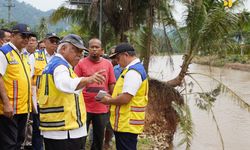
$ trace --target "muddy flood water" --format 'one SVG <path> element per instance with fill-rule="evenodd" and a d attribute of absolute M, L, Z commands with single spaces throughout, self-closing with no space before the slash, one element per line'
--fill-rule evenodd
<path fill-rule="evenodd" d="M 223 138 L 225 150 L 250 150 L 250 112 L 246 111 L 236 104 L 234 96 L 233 98 L 231 93 L 223 93 L 218 96 L 214 106 L 213 110 L 221 132 Z M 190 95 L 188 97 L 188 102 L 190 105 L 193 120 L 194 124 L 194 134 L 192 143 L 191 150 L 222 150 L 219 134 L 217 130 L 216 126 L 211 114 L 205 111 L 200 110 L 195 104 L 195 100 L 194 96 Z M 208 75 L 213 77 L 222 82 L 241 97 L 246 102 L 250 105 L 250 72 L 247 72 L 221 68 L 205 66 L 206 65 L 191 64 L 189 70 L 193 73 L 200 73 Z M 149 72 L 149 76 L 161 80 L 166 81 L 176 77 L 180 70 L 180 66 L 182 62 L 182 56 L 178 55 L 176 56 L 172 56 L 174 64 L 173 69 L 169 64 L 169 60 L 168 56 L 157 56 L 153 57 L 150 63 Z M 199 75 L 193 75 L 193 76 L 201 86 L 204 91 L 208 91 L 216 87 L 218 82 L 211 79 L 207 77 Z M 181 136 L 177 133 L 174 138 L 174 150 L 184 150 L 186 146 L 178 147 L 177 145 L 180 140 Z M 190 78 L 186 77 L 187 84 L 192 81 L 194 82 L 193 92 L 201 92 L 201 88 Z"/>

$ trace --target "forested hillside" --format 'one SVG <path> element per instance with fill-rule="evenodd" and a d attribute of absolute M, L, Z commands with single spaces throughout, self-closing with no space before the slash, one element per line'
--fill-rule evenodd
<path fill-rule="evenodd" d="M 12 2 L 14 5 L 15 6 L 11 8 L 11 21 L 15 21 L 28 24 L 29 25 L 33 28 L 39 24 L 41 18 L 43 17 L 48 18 L 48 17 L 54 10 L 47 11 L 45 12 L 38 9 L 37 9 L 29 4 L 22 2 L 18 2 L 17 0 L 13 0 Z M 8 21 L 8 9 L 9 8 L 5 7 L 8 3 L 8 1 L 6 0 L 0 0 L 0 19 L 3 19 L 5 23 L 6 22 Z M 49 31 L 58 32 L 64 29 L 67 25 L 61 22 L 57 23 L 59 24 L 53 25 L 48 24 L 49 30 Z"/>

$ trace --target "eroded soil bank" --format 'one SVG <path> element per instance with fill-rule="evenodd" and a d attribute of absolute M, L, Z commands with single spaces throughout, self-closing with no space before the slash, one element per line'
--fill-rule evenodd
<path fill-rule="evenodd" d="M 212 66 L 221 67 L 229 68 L 237 70 L 246 71 L 250 72 L 250 60 L 247 60 L 243 62 L 245 63 L 237 62 L 231 62 L 225 59 L 219 59 L 218 57 L 214 56 L 206 56 L 202 57 L 195 57 L 192 62 L 195 63 L 203 65 L 208 65 Z"/>

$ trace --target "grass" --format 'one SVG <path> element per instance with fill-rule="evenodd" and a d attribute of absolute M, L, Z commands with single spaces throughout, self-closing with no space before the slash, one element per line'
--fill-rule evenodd
<path fill-rule="evenodd" d="M 140 138 L 138 141 L 138 147 L 137 145 L 138 150 L 152 150 L 153 148 L 153 143 L 150 139 L 146 138 Z"/>

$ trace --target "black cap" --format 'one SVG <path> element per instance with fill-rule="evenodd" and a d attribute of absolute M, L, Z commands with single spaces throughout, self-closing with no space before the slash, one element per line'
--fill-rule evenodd
<path fill-rule="evenodd" d="M 118 54 L 123 52 L 132 51 L 136 51 L 134 49 L 130 44 L 126 43 L 122 43 L 118 45 L 117 45 L 115 49 L 115 52 L 110 55 L 109 58 L 113 58 Z"/>
<path fill-rule="evenodd" d="M 57 38 L 59 41 L 60 39 L 57 35 L 56 33 L 47 33 L 45 38 L 47 39 L 52 38 Z"/>
<path fill-rule="evenodd" d="M 24 24 L 18 24 L 14 26 L 13 25 L 12 32 L 15 33 L 30 34 L 31 34 L 30 29 L 30 27 L 28 25 Z"/>
<path fill-rule="evenodd" d="M 70 34 L 66 36 L 59 42 L 62 43 L 66 42 L 70 43 L 80 49 L 87 50 L 87 49 L 84 45 L 84 43 L 80 36 L 74 34 Z"/>

